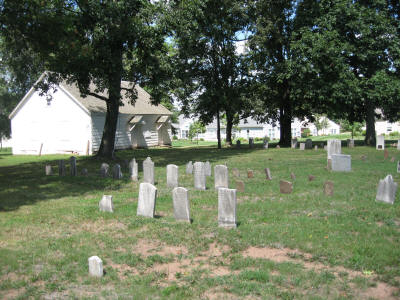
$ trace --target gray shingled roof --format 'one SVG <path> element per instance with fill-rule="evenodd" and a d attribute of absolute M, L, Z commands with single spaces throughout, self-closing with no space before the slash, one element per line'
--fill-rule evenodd
<path fill-rule="evenodd" d="M 137 97 L 136 101 L 134 105 L 129 104 L 129 99 L 126 95 L 126 91 L 122 91 L 123 96 L 122 101 L 124 105 L 119 107 L 119 112 L 123 114 L 140 115 L 173 115 L 170 111 L 160 104 L 161 105 L 155 105 L 151 104 L 150 96 L 144 89 L 137 85 L 136 84 L 135 88 L 137 92 Z M 99 99 L 93 96 L 82 97 L 80 93 L 79 88 L 74 84 L 70 85 L 65 83 L 61 83 L 60 86 L 68 92 L 77 100 L 87 109 L 91 112 L 106 112 L 106 105 L 105 101 Z M 125 88 L 131 88 L 131 83 L 126 81 L 122 81 L 121 86 Z M 106 91 L 103 93 L 98 93 L 102 96 L 108 96 Z M 95 91 L 95 86 L 91 85 L 90 89 Z"/>

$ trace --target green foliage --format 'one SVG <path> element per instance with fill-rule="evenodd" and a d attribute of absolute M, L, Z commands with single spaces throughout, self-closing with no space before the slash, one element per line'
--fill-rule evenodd
<path fill-rule="evenodd" d="M 347 120 L 342 120 L 340 121 L 341 131 L 344 132 L 351 132 L 352 139 L 355 135 L 362 134 L 362 130 L 363 124 L 359 122 L 350 122 Z"/>
<path fill-rule="evenodd" d="M 198 138 L 198 134 L 203 133 L 205 133 L 206 129 L 205 125 L 200 121 L 195 121 L 190 125 L 189 130 L 188 136 L 190 140 L 194 140 L 192 139 L 197 136 L 197 140 L 199 140 Z"/>
<path fill-rule="evenodd" d="M 311 134 L 311 132 L 309 128 L 305 128 L 301 133 L 301 137 L 304 138 L 309 137 Z"/>
<path fill-rule="evenodd" d="M 317 134 L 318 136 L 318 131 L 328 128 L 329 124 L 327 117 L 322 115 L 316 114 L 314 124 L 317 130 Z"/>

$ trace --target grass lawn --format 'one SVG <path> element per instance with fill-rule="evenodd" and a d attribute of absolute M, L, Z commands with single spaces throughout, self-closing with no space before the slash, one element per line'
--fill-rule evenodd
<path fill-rule="evenodd" d="M 388 148 L 390 158 L 395 156 L 396 162 L 384 161 L 383 152 L 368 147 L 342 148 L 343 153 L 352 155 L 352 173 L 336 173 L 325 170 L 326 154 L 325 150 L 263 149 L 259 145 L 254 149 L 218 149 L 214 146 L 119 151 L 116 160 L 108 164 L 120 163 L 125 176 L 123 180 L 103 179 L 98 175 L 102 161 L 91 157 L 78 157 L 78 169 L 87 168 L 90 176 L 69 177 L 45 176 L 45 164 L 51 164 L 58 175 L 57 160 L 68 156 L 53 155 L 43 156 L 12 156 L 8 150 L 0 153 L 0 299 L 57 298 L 161 299 L 242 299 L 398 299 L 400 284 L 400 200 L 398 195 L 394 205 L 375 202 L 377 182 L 388 174 L 392 174 L 396 182 L 400 182 L 396 167 L 400 154 L 394 147 Z M 230 170 L 230 185 L 234 189 L 236 180 L 231 171 L 237 167 L 245 184 L 245 193 L 238 193 L 237 217 L 238 227 L 230 230 L 219 228 L 217 222 L 217 194 L 213 187 L 213 177 L 207 178 L 207 191 L 194 191 L 192 175 L 185 174 L 185 164 L 189 161 L 210 161 L 213 165 L 226 163 Z M 155 174 L 158 193 L 156 208 L 157 217 L 153 219 L 136 216 L 138 189 L 138 183 L 130 182 L 124 161 L 135 157 L 139 164 L 139 175 L 142 175 L 141 162 L 150 155 L 156 166 Z M 171 163 L 179 165 L 180 185 L 189 188 L 192 225 L 174 221 L 171 191 L 166 185 L 166 165 Z M 88 277 L 88 257 L 98 255 L 103 261 L 105 274 L 101 279 Z M 97 205 L 104 193 L 113 195 L 115 213 L 100 213 Z M 296 173 L 292 195 L 279 194 L 279 179 L 291 181 L 290 172 Z M 330 197 L 323 195 L 323 184 L 327 179 L 334 182 L 334 195 Z M 270 167 L 273 179 L 267 182 L 263 169 Z M 247 169 L 254 170 L 254 179 L 246 178 Z M 308 181 L 308 175 L 315 175 L 315 181 Z M 362 154 L 368 156 L 364 162 L 361 158 Z"/>

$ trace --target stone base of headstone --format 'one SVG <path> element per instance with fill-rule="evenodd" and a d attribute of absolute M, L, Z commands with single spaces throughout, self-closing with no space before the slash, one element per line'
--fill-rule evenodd
<path fill-rule="evenodd" d="M 103 196 L 100 202 L 99 203 L 99 210 L 105 212 L 114 212 L 113 199 L 112 195 L 103 195 Z"/>
<path fill-rule="evenodd" d="M 248 170 L 247 173 L 247 177 L 249 178 L 253 178 L 254 177 L 254 173 L 253 170 Z"/>
<path fill-rule="evenodd" d="M 324 194 L 327 196 L 331 196 L 333 195 L 334 187 L 334 183 L 331 181 L 326 181 L 324 184 Z"/>
<path fill-rule="evenodd" d="M 395 200 L 397 188 L 398 188 L 398 184 L 393 181 L 393 179 L 392 175 L 389 175 L 385 177 L 385 179 L 379 181 L 376 198 L 376 201 L 384 202 L 386 203 L 393 204 Z"/>
<path fill-rule="evenodd" d="M 102 277 L 103 275 L 103 263 L 101 259 L 97 256 L 93 256 L 88 259 L 89 269 L 89 275 L 97 277 Z"/>
<path fill-rule="evenodd" d="M 332 171 L 346 172 L 350 172 L 351 170 L 351 157 L 350 155 L 338 154 L 333 154 L 332 157 Z"/>
<path fill-rule="evenodd" d="M 293 184 L 291 182 L 283 180 L 281 180 L 280 183 L 280 193 L 284 194 L 288 194 L 292 193 L 293 189 Z"/>

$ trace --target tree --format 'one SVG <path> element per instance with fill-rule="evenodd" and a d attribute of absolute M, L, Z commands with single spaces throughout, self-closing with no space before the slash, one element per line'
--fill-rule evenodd
<path fill-rule="evenodd" d="M 176 51 L 176 74 L 180 87 L 175 93 L 183 105 L 183 110 L 186 114 L 192 113 L 199 117 L 201 121 L 208 125 L 215 117 L 217 121 L 217 128 L 218 148 L 221 148 L 220 123 L 221 116 L 225 111 L 227 119 L 227 143 L 231 143 L 231 136 L 235 115 L 243 110 L 245 106 L 241 103 L 247 69 L 242 55 L 238 54 L 236 50 L 236 44 L 239 40 L 237 36 L 245 27 L 246 23 L 244 1 L 238 0 L 200 0 L 188 1 L 170 1 L 171 17 L 171 23 L 174 30 L 174 40 Z"/>
<path fill-rule="evenodd" d="M 317 134 L 318 136 L 318 132 L 321 130 L 328 128 L 329 124 L 327 117 L 322 115 L 316 114 L 314 124 L 317 130 Z"/>
<path fill-rule="evenodd" d="M 350 131 L 352 139 L 353 139 L 355 134 L 360 133 L 361 133 L 362 128 L 363 124 L 359 122 L 352 122 L 352 123 L 347 120 L 343 120 L 340 122 L 341 128 L 344 131 Z"/>
<path fill-rule="evenodd" d="M 203 133 L 205 133 L 206 129 L 205 125 L 199 121 L 195 121 L 190 125 L 189 130 L 188 136 L 191 141 L 192 141 L 195 136 L 197 137 L 197 144 L 198 142 L 198 134 Z"/>
<path fill-rule="evenodd" d="M 164 41 L 165 29 L 160 23 L 161 4 L 143 0 L 97 1 L 67 0 L 63 1 L 59 0 L 38 1 L 32 0 L 3 0 L 0 9 L 0 24 L 6 48 L 15 55 L 22 52 L 31 53 L 41 62 L 47 71 L 45 79 L 36 86 L 45 94 L 57 83 L 64 80 L 70 83 L 76 83 L 83 97 L 90 95 L 106 102 L 107 109 L 104 130 L 98 155 L 112 157 L 114 153 L 115 135 L 122 93 L 126 93 L 133 104 L 137 96 L 134 88 L 135 84 L 150 85 L 154 102 L 160 100 L 162 87 L 160 83 L 169 78 L 163 67 L 161 59 L 166 52 Z M 131 88 L 121 88 L 121 79 L 133 82 Z"/>

